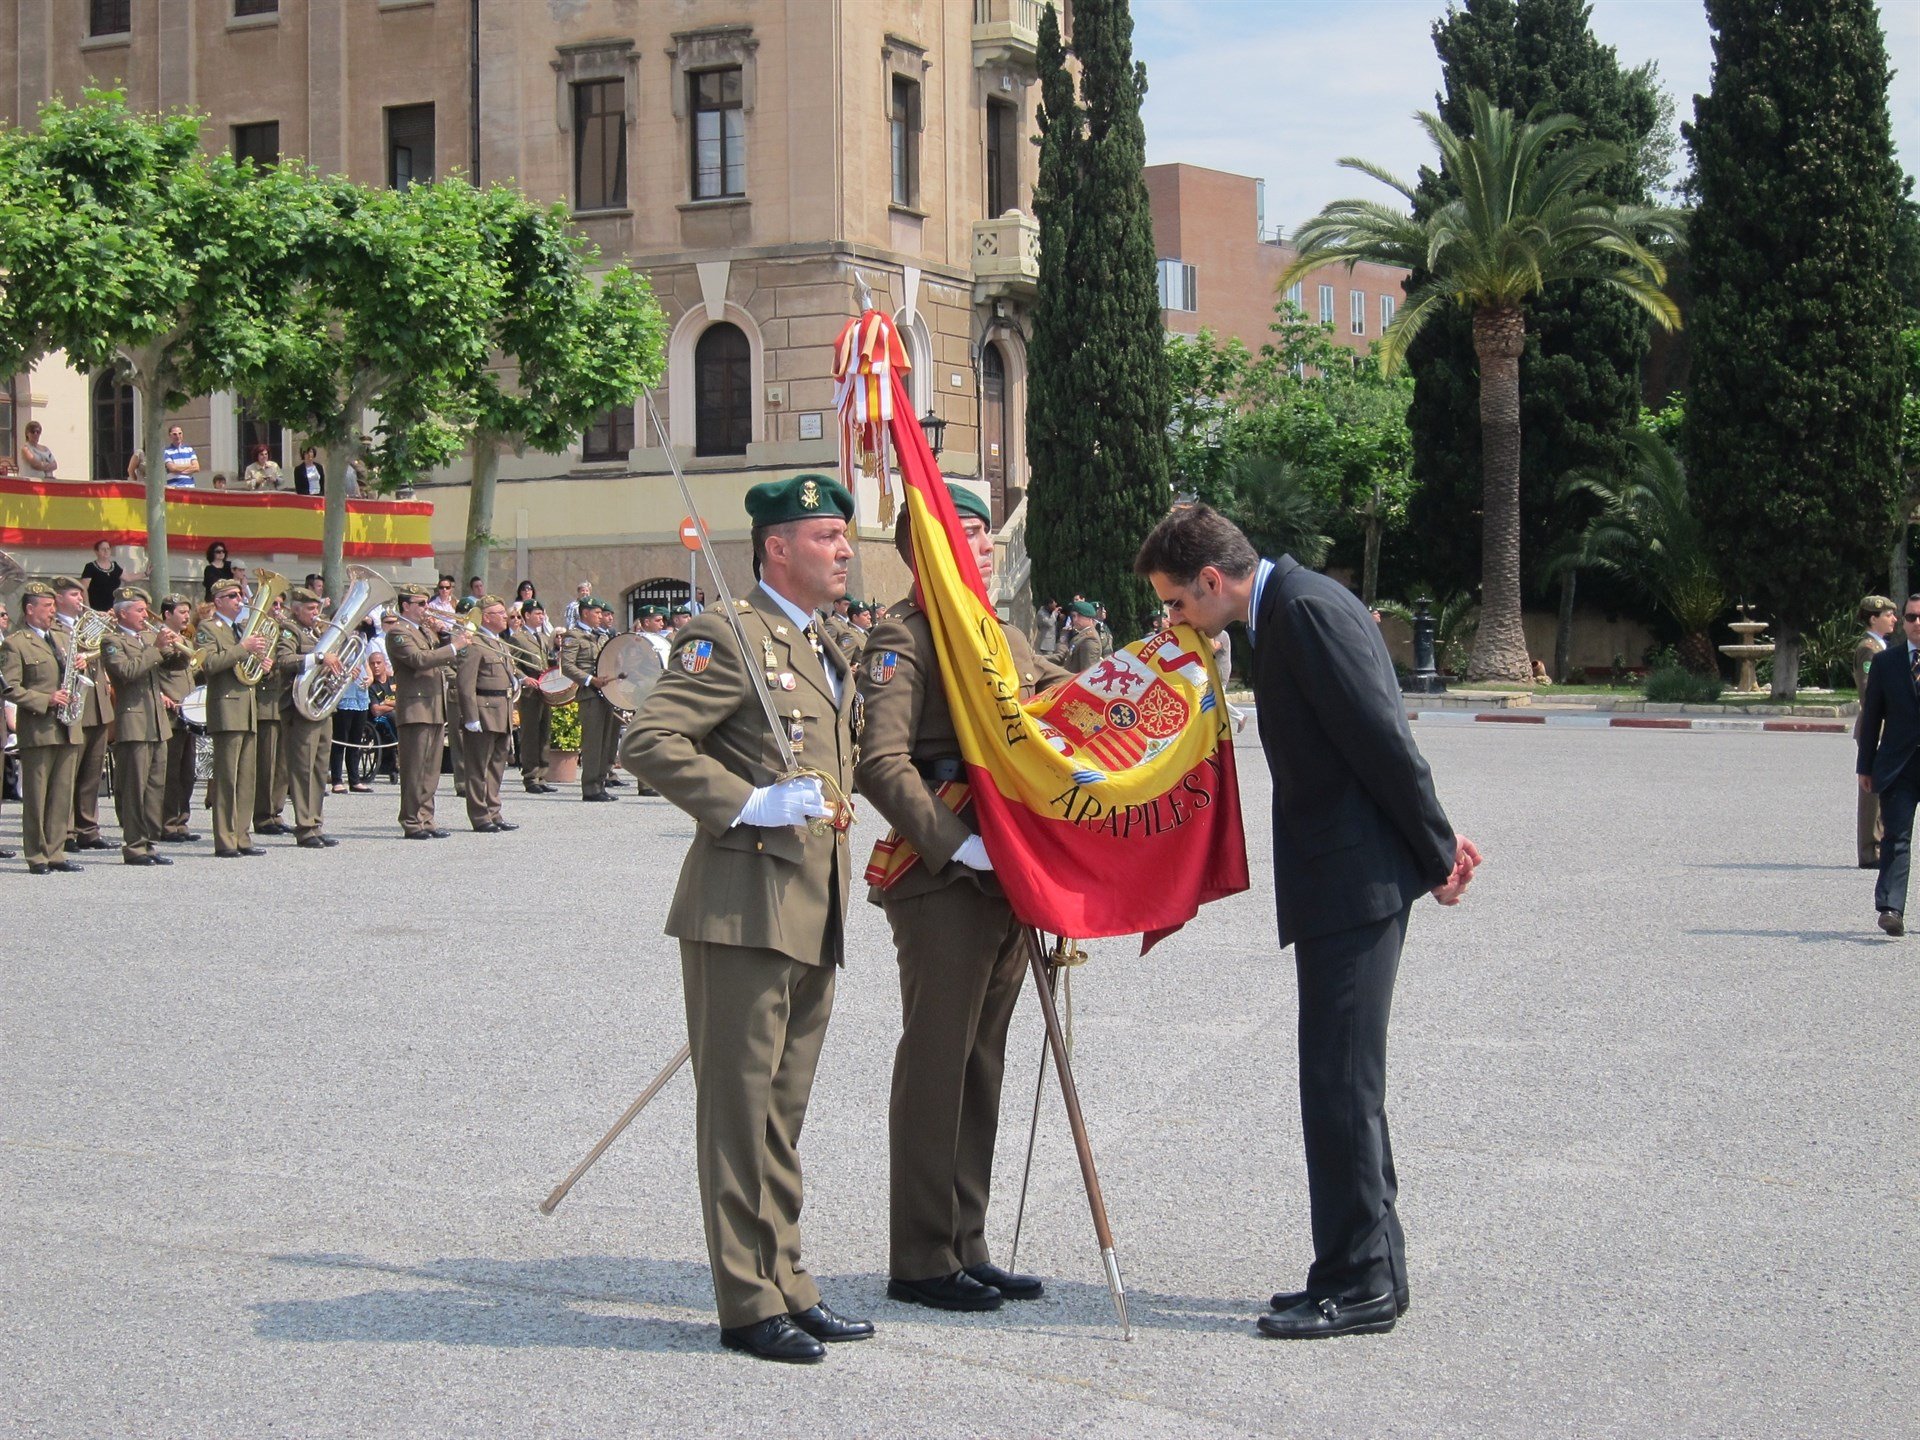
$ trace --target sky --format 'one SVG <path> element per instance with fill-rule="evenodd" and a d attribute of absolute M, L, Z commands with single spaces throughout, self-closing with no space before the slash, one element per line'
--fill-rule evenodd
<path fill-rule="evenodd" d="M 1431 26 L 1448 6 L 1441 0 L 1134 0 L 1135 55 L 1147 65 L 1149 91 L 1145 108 L 1148 163 L 1186 162 L 1266 179 L 1266 224 L 1290 231 L 1329 201 L 1350 196 L 1391 201 L 1392 192 L 1365 176 L 1337 167 L 1340 156 L 1362 156 L 1411 181 L 1431 145 L 1410 118 L 1416 110 L 1433 110 L 1441 75 L 1431 40 Z M 1591 28 L 1629 67 L 1651 60 L 1676 103 L 1676 122 L 1692 119 L 1692 97 L 1710 88 L 1711 41 L 1701 0 L 1592 0 Z M 1882 0 L 1881 19 L 1895 76 L 1889 98 L 1897 156 L 1906 172 L 1920 174 L 1920 0 Z"/>

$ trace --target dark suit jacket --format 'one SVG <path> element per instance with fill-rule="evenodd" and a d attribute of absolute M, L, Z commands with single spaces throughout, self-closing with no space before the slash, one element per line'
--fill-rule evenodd
<path fill-rule="evenodd" d="M 297 461 L 292 468 L 292 484 L 294 492 L 298 494 L 316 496 L 324 494 L 324 467 L 317 459 L 313 464 L 314 475 L 310 481 L 303 472 L 305 467 Z"/>
<path fill-rule="evenodd" d="M 1920 699 L 1913 684 L 1911 646 L 1905 640 L 1890 643 L 1869 667 L 1857 730 L 1857 774 L 1870 775 L 1874 792 L 1883 792 L 1906 768 L 1920 745 Z"/>
<path fill-rule="evenodd" d="M 1448 879 L 1455 859 L 1455 834 L 1435 795 L 1428 767 L 1415 746 L 1388 650 L 1370 613 L 1345 586 L 1281 556 L 1261 593 L 1253 629 L 1254 688 L 1261 739 L 1273 778 L 1273 840 L 1277 907 L 1281 946 L 1382 920 Z"/>

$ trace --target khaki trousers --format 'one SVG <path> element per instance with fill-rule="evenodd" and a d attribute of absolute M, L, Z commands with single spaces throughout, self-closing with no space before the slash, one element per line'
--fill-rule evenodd
<path fill-rule="evenodd" d="M 123 859 L 151 855 L 163 827 L 166 774 L 164 741 L 119 741 L 112 746 L 115 775 L 114 799 L 116 816 L 123 835 L 122 847 Z"/>
<path fill-rule="evenodd" d="M 80 749 L 74 780 L 71 834 L 77 840 L 97 840 L 99 836 L 99 798 L 103 783 L 103 773 L 108 750 L 108 731 L 104 725 L 83 730 L 84 742 Z"/>
<path fill-rule="evenodd" d="M 1857 861 L 1862 866 L 1878 866 L 1880 846 L 1884 831 L 1880 815 L 1879 795 L 1868 793 L 1857 793 Z"/>
<path fill-rule="evenodd" d="M 290 790 L 290 779 L 282 721 L 277 716 L 272 719 L 261 718 L 258 722 L 255 750 L 256 775 L 252 816 L 254 828 L 280 821 Z"/>
<path fill-rule="evenodd" d="M 462 732 L 467 769 L 466 811 L 470 824 L 476 827 L 502 820 L 501 791 L 511 737 L 507 732 Z"/>
<path fill-rule="evenodd" d="M 190 828 L 190 818 L 195 775 L 197 735 L 176 719 L 166 749 L 162 834 L 179 835 L 187 833 Z"/>
<path fill-rule="evenodd" d="M 405 834 L 434 830 L 434 797 L 440 770 L 440 750 L 445 730 L 443 723 L 402 723 L 397 726 L 397 758 L 400 780 L 400 801 L 399 820 Z"/>
<path fill-rule="evenodd" d="M 890 1274 L 902 1280 L 932 1279 L 990 1259 L 985 1230 L 1008 1031 L 1027 965 L 1023 933 L 1006 901 L 961 881 L 915 897 L 883 901 L 897 950 L 903 1017 L 903 1032 L 896 1050 L 890 1109 Z"/>
<path fill-rule="evenodd" d="M 254 731 L 220 731 L 213 734 L 213 757 L 209 805 L 216 854 L 230 854 L 251 846 L 250 820 L 256 811 L 255 794 L 258 777 L 257 737 Z"/>
<path fill-rule="evenodd" d="M 54 864 L 65 860 L 64 846 L 73 822 L 75 773 L 82 747 L 72 744 L 23 748 L 19 752 L 21 773 L 23 850 L 29 864 Z"/>
<path fill-rule="evenodd" d="M 610 704 L 596 692 L 589 693 L 584 687 L 580 692 L 578 713 L 582 731 L 581 750 L 582 796 L 586 798 L 605 793 L 617 742 L 617 719 Z"/>
<path fill-rule="evenodd" d="M 547 752 L 551 731 L 552 708 L 529 683 L 523 691 L 518 707 L 520 721 L 517 737 L 520 760 L 520 773 L 525 786 L 545 783 L 549 768 Z"/>
<path fill-rule="evenodd" d="M 835 967 L 801 965 L 774 951 L 681 941 L 684 992 L 696 1093 L 696 1155 L 702 1213 L 721 1327 L 737 1328 L 818 1304 L 820 1292 L 801 1259 L 798 1221 L 804 1195 L 798 1145 L 817 1062 L 830 1016 L 836 977 Z"/>
<path fill-rule="evenodd" d="M 457 684 L 450 679 L 446 685 L 446 699 L 445 708 L 448 718 L 445 728 L 445 740 L 456 796 L 462 798 L 467 795 L 465 743 L 465 733 L 459 717 L 459 698 Z"/>
<path fill-rule="evenodd" d="M 331 746 L 332 716 L 317 721 L 309 720 L 295 711 L 284 712 L 279 726 L 289 795 L 292 800 L 296 835 L 299 839 L 319 835 L 322 829 L 324 800 L 327 788 L 327 764 Z"/>

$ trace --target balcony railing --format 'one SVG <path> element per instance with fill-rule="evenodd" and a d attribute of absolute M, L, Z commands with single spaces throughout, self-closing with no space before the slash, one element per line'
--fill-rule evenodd
<path fill-rule="evenodd" d="M 1037 66 L 1038 33 L 1043 6 L 1041 0 L 975 0 L 972 36 L 976 67 L 1002 62 L 1031 71 Z"/>
<path fill-rule="evenodd" d="M 976 302 L 1008 296 L 1030 299 L 1037 293 L 1040 256 L 1040 234 L 1038 222 L 1018 210 L 1010 210 L 996 219 L 977 221 L 973 227 L 973 273 Z"/>

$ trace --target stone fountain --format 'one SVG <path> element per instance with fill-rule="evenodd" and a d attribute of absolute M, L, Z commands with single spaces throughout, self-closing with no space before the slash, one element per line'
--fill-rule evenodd
<path fill-rule="evenodd" d="M 1768 623 L 1752 619 L 1750 606 L 1743 604 L 1735 606 L 1742 618 L 1729 624 L 1728 628 L 1741 637 L 1740 643 L 1718 646 L 1720 652 L 1739 662 L 1738 678 L 1733 694 L 1760 694 L 1756 670 L 1757 660 L 1773 655 L 1776 648 L 1773 642 L 1760 643 L 1758 638 L 1768 627 Z"/>

